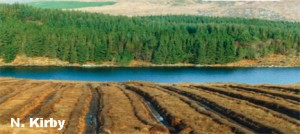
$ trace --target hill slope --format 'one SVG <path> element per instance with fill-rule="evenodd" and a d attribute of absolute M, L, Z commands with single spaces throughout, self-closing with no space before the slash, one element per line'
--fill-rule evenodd
<path fill-rule="evenodd" d="M 91 7 L 81 8 L 77 10 L 90 12 L 105 13 L 115 15 L 137 16 L 154 15 L 185 14 L 194 15 L 217 16 L 235 17 L 252 18 L 257 18 L 275 20 L 300 21 L 300 2 L 297 0 L 282 0 L 274 2 L 275 1 L 259 1 L 247 2 L 243 1 L 233 2 L 206 2 L 202 0 L 0 0 L 0 3 L 6 3 L 21 2 L 19 3 L 42 1 L 73 1 L 94 2 L 113 1 L 118 3 L 110 6 L 100 7 Z"/>
<path fill-rule="evenodd" d="M 79 9 L 83 11 L 104 13 L 117 15 L 140 16 L 148 15 L 185 14 L 195 15 L 216 16 L 243 17 L 250 18 L 259 18 L 264 19 L 279 20 L 300 21 L 300 2 L 297 0 L 283 0 L 276 2 L 227 2 L 205 2 L 201 0 L 113 0 L 117 2 L 117 4 L 111 6 L 101 7 L 91 7 Z M 96 0 L 99 1 L 108 1 L 106 0 Z M 85 1 L 91 1 L 89 0 L 82 0 Z"/>

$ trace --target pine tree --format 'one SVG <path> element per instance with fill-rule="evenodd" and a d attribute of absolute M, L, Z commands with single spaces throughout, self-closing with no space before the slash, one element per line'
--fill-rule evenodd
<path fill-rule="evenodd" d="M 238 59 L 244 59 L 246 55 L 245 49 L 241 46 L 238 46 L 236 56 Z"/>
<path fill-rule="evenodd" d="M 198 40 L 194 43 L 196 43 L 198 47 L 198 51 L 197 54 L 198 52 L 197 58 L 198 56 L 197 61 L 197 63 L 200 64 L 206 64 L 207 63 L 206 58 L 206 54 L 207 56 L 206 51 L 206 44 L 202 42 L 199 40 Z"/>
<path fill-rule="evenodd" d="M 18 48 L 14 45 L 8 45 L 5 50 L 4 58 L 4 62 L 8 63 L 13 61 L 15 58 L 17 54 L 18 50 Z"/>
<path fill-rule="evenodd" d="M 217 64 L 221 64 L 226 63 L 226 59 L 225 54 L 224 45 L 222 41 L 218 41 L 217 43 L 216 58 L 216 62 Z"/>
<path fill-rule="evenodd" d="M 106 58 L 107 54 L 106 55 L 107 51 L 106 45 L 105 45 L 101 43 L 99 43 L 99 44 L 95 46 L 95 57 L 94 61 L 97 62 L 102 62 L 108 59 L 107 58 L 107 56 Z"/>
<path fill-rule="evenodd" d="M 72 63 L 77 63 L 77 50 L 75 46 L 72 46 L 71 49 L 70 53 L 70 57 L 69 62 Z"/>
<path fill-rule="evenodd" d="M 216 60 L 217 44 L 215 39 L 210 39 L 212 40 L 208 41 L 206 53 L 206 62 L 209 64 L 213 64 L 217 61 Z"/>
<path fill-rule="evenodd" d="M 235 47 L 233 41 L 229 39 L 227 39 L 224 43 L 225 48 L 225 52 L 224 55 L 226 58 L 226 62 L 232 62 L 236 60 L 235 55 L 236 55 L 235 52 Z"/>
<path fill-rule="evenodd" d="M 87 45 L 81 44 L 77 46 L 77 53 L 78 57 L 77 58 L 79 63 L 82 64 L 86 63 L 88 59 L 88 52 L 89 54 L 88 47 L 86 46 Z"/>

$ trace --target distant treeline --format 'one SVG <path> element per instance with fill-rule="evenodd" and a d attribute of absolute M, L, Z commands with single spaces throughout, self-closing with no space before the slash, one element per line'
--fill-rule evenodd
<path fill-rule="evenodd" d="M 164 16 L 132 17 L 116 16 L 70 11 L 66 11 L 50 9 L 41 9 L 18 4 L 12 5 L 1 4 L 0 7 L 0 55 L 6 63 L 13 61 L 17 55 L 32 57 L 44 57 L 55 58 L 72 63 L 78 63 L 83 64 L 87 62 L 93 62 L 100 63 L 106 61 L 112 61 L 121 64 L 127 64 L 132 60 L 140 60 L 160 64 L 186 63 L 203 64 L 211 64 L 232 62 L 243 59 L 251 59 L 273 54 L 298 55 L 300 51 L 300 23 L 286 22 L 280 22 L 252 19 L 187 16 L 182 15 L 176 16 Z"/>

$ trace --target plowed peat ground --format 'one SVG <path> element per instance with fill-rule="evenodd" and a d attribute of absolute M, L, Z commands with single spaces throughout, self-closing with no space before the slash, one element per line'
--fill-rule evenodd
<path fill-rule="evenodd" d="M 42 81 L 21 79 L 5 78 L 0 78 L 0 134 L 18 133 L 22 134 L 41 133 L 64 133 L 69 134 L 78 133 L 97 134 L 95 133 L 108 134 L 158 134 L 179 133 L 186 134 L 191 133 L 196 134 L 201 133 L 212 134 L 253 133 L 296 134 L 300 133 L 300 85 L 252 85 L 228 83 L 202 84 L 163 84 L 140 82 L 108 83 L 84 82 L 52 81 Z M 64 126 L 61 131 L 56 127 L 30 127 L 30 119 L 35 119 L 38 118 L 48 120 L 52 118 L 55 120 L 65 120 Z M 15 119 L 19 118 L 21 123 L 27 127 L 11 127 L 11 118 Z"/>

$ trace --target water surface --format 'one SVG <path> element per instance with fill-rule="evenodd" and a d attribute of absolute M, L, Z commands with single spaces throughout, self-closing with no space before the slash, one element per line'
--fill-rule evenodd
<path fill-rule="evenodd" d="M 115 82 L 134 81 L 146 81 L 164 83 L 171 83 L 190 82 L 195 83 L 218 82 L 231 82 L 253 84 L 260 84 L 264 83 L 273 84 L 291 84 L 300 82 L 300 68 L 231 68 L 209 67 L 138 67 L 134 68 L 124 67 L 114 67 L 112 68 L 106 67 L 86 68 L 80 67 L 0 67 L 0 77 L 5 77 L 26 78 L 44 80 L 64 80 L 87 81 Z"/>

